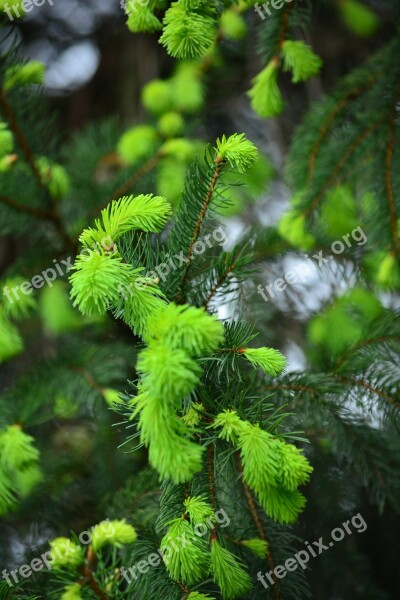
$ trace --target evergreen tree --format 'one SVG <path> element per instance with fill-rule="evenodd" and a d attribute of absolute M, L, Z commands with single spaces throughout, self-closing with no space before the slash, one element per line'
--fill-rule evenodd
<path fill-rule="evenodd" d="M 400 182 L 399 165 L 400 38 L 395 27 L 364 64 L 349 71 L 324 100 L 312 103 L 292 139 L 285 175 L 292 192 L 291 205 L 275 226 L 254 227 L 232 242 L 228 237 L 229 218 L 259 197 L 274 177 L 273 167 L 244 132 L 224 132 L 215 140 L 200 140 L 192 135 L 194 120 L 200 118 L 226 42 L 243 50 L 249 26 L 257 28 L 262 65 L 248 84 L 248 103 L 261 119 L 273 118 L 288 110 L 291 92 L 324 70 L 324 59 L 313 46 L 312 25 L 319 14 L 337 18 L 354 36 L 379 41 L 378 28 L 397 21 L 397 3 L 385 3 L 378 15 L 360 1 L 287 2 L 276 8 L 249 1 L 185 0 L 142 3 L 129 0 L 125 8 L 131 33 L 154 33 L 163 49 L 176 61 L 169 78 L 152 80 L 141 92 L 147 119 L 123 130 L 114 120 L 90 126 L 65 142 L 59 139 L 56 117 L 50 117 L 40 88 L 45 74 L 43 64 L 22 59 L 13 30 L 3 23 L 0 30 L 0 229 L 24 245 L 0 281 L 0 369 L 5 375 L 0 402 L 0 514 L 7 525 L 0 546 L 1 567 L 0 598 L 27 598 L 169 600 L 299 599 L 309 597 L 391 599 L 392 589 L 371 575 L 371 554 L 354 533 L 367 530 L 367 515 L 379 510 L 386 525 L 394 523 L 400 491 L 399 395 Z M 331 292 L 315 311 L 302 306 L 295 289 L 300 276 L 286 267 L 291 262 L 318 273 Z M 303 370 L 288 369 L 284 329 L 288 323 L 288 305 L 298 321 L 306 363 Z M 23 532 L 24 561 L 14 555 L 13 524 Z M 336 527 L 353 538 L 341 546 L 332 531 Z M 317 577 L 305 569 L 315 559 Z M 24 573 L 18 569 L 22 561 L 30 565 Z"/>

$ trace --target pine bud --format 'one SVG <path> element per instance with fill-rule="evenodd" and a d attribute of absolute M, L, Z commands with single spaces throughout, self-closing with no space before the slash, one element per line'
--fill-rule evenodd
<path fill-rule="evenodd" d="M 49 544 L 51 549 L 50 554 L 50 561 L 52 568 L 57 569 L 70 568 L 75 569 L 84 563 L 84 550 L 70 539 L 65 537 L 59 537 L 52 540 Z"/>
<path fill-rule="evenodd" d="M 283 111 L 284 105 L 282 96 L 277 83 L 277 78 L 279 66 L 279 61 L 273 58 L 268 65 L 253 79 L 253 86 L 248 94 L 251 100 L 253 110 L 260 116 L 266 118 L 274 117 L 278 115 Z"/>
<path fill-rule="evenodd" d="M 82 600 L 82 598 L 81 591 L 82 587 L 79 583 L 75 583 L 70 585 L 69 585 L 64 588 L 64 591 L 61 596 L 61 600 Z"/>
<path fill-rule="evenodd" d="M 161 115 L 172 110 L 173 110 L 172 89 L 171 82 L 169 81 L 156 79 L 151 81 L 145 85 L 142 91 L 142 102 L 145 108 L 150 112 L 157 115 Z"/>
<path fill-rule="evenodd" d="M 149 158 L 157 149 L 159 142 L 157 132 L 155 128 L 147 125 L 141 125 L 130 129 L 123 134 L 118 143 L 118 153 L 125 162 L 133 165 L 142 160 Z"/>
<path fill-rule="evenodd" d="M 304 81 L 318 74 L 322 65 L 322 61 L 313 51 L 311 47 L 302 41 L 296 41 L 286 40 L 282 46 L 282 52 L 285 71 L 292 71 L 292 83 L 298 83 Z"/>
<path fill-rule="evenodd" d="M 158 122 L 158 128 L 162 136 L 168 138 L 174 138 L 179 136 L 183 134 L 185 125 L 184 119 L 179 113 L 175 112 L 168 112 L 161 117 Z"/>
<path fill-rule="evenodd" d="M 228 161 L 232 168 L 236 168 L 240 173 L 244 173 L 248 168 L 254 164 L 258 156 L 258 152 L 256 146 L 251 142 L 245 138 L 245 133 L 240 134 L 234 134 L 227 139 L 224 134 L 222 138 L 217 140 L 217 145 L 216 149 L 219 159 Z"/>
<path fill-rule="evenodd" d="M 92 543 L 92 547 L 95 552 L 107 544 L 110 544 L 116 547 L 120 547 L 124 545 L 132 544 L 137 538 L 137 534 L 133 526 L 127 523 L 125 519 L 110 521 L 107 520 L 100 523 L 93 528 Z"/>
<path fill-rule="evenodd" d="M 283 371 L 287 364 L 286 358 L 277 350 L 271 348 L 263 347 L 264 348 L 253 349 L 247 348 L 242 350 L 243 355 L 255 366 L 263 369 L 265 373 L 274 376 L 279 375 Z"/>
<path fill-rule="evenodd" d="M 241 541 L 242 545 L 248 548 L 257 556 L 262 559 L 266 557 L 268 548 L 268 542 L 259 538 L 253 538 L 251 539 Z"/>

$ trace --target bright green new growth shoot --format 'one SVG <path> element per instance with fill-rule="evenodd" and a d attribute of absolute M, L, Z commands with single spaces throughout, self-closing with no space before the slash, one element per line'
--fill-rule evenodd
<path fill-rule="evenodd" d="M 255 112 L 262 117 L 269 118 L 279 115 L 282 111 L 284 106 L 283 99 L 277 81 L 279 66 L 279 62 L 274 59 L 253 79 L 253 86 L 248 94 L 251 100 L 252 107 Z"/>
<path fill-rule="evenodd" d="M 103 209 L 94 226 L 85 229 L 80 237 L 83 248 L 74 265 L 71 296 L 83 314 L 103 314 L 108 310 L 126 322 L 146 345 L 140 349 L 135 367 L 137 373 L 136 394 L 127 405 L 130 421 L 135 421 L 141 444 L 148 449 L 148 460 L 161 479 L 178 486 L 184 483 L 187 490 L 179 519 L 174 514 L 167 523 L 168 529 L 161 542 L 165 566 L 172 580 L 184 585 L 194 585 L 211 574 L 226 600 L 238 599 L 252 588 L 251 578 L 238 558 L 220 544 L 216 514 L 218 503 L 211 490 L 189 491 L 191 486 L 202 477 L 205 468 L 210 469 L 210 454 L 205 458 L 206 444 L 202 443 L 203 434 L 233 445 L 240 464 L 239 475 L 244 486 L 248 486 L 268 515 L 280 523 L 293 523 L 306 502 L 297 488 L 306 482 L 312 469 L 300 450 L 245 419 L 232 409 L 223 409 L 213 417 L 201 396 L 209 365 L 218 363 L 226 350 L 226 333 L 221 322 L 203 308 L 192 306 L 168 294 L 168 286 L 160 288 L 158 278 L 151 277 L 134 257 L 127 261 L 123 252 L 127 234 L 139 236 L 162 231 L 171 215 L 171 209 L 165 198 L 149 194 L 119 198 Z M 229 169 L 243 174 L 256 162 L 257 148 L 240 133 L 217 140 L 204 190 L 208 205 L 218 193 L 219 178 Z M 286 368 L 286 358 L 274 348 L 251 348 L 234 343 L 231 353 L 247 360 L 253 367 L 260 368 L 267 377 L 278 377 Z M 135 530 L 124 522 L 112 522 L 116 533 L 109 540 L 96 528 L 92 547 L 95 552 L 107 543 L 117 546 L 137 539 Z M 190 234 L 177 235 L 177 243 L 190 253 L 205 218 L 203 196 L 199 203 Z M 159 154 L 187 160 L 192 149 L 187 140 L 178 138 L 165 141 Z M 266 557 L 267 544 L 262 538 L 251 538 L 236 542 L 259 557 Z M 112 388 L 104 388 L 102 394 L 118 411 L 124 410 L 124 399 Z M 205 10 L 202 3 L 195 5 L 188 3 L 183 10 Z M 131 148 L 125 141 L 119 144 L 127 159 Z M 196 527 L 206 525 L 205 538 L 196 534 Z M 191 544 L 181 544 L 179 540 L 186 535 Z M 147 103 L 151 109 L 150 94 Z"/>
<path fill-rule="evenodd" d="M 234 410 L 226 410 L 215 417 L 213 428 L 220 429 L 219 437 L 235 445 L 240 452 L 243 471 L 242 475 L 245 482 L 256 494 L 261 504 L 268 515 L 275 520 L 281 523 L 290 523 L 296 520 L 306 501 L 297 488 L 307 482 L 313 469 L 300 450 L 293 445 L 285 442 L 259 427 L 241 419 Z"/>
<path fill-rule="evenodd" d="M 310 78 L 318 74 L 322 65 L 322 60 L 315 54 L 310 46 L 301 41 L 286 40 L 282 46 L 282 52 L 285 71 L 292 71 L 292 79 L 293 83 L 297 83 L 308 80 Z"/>
<path fill-rule="evenodd" d="M 252 588 L 253 584 L 251 578 L 240 561 L 233 553 L 222 547 L 215 538 L 211 543 L 211 567 L 214 580 L 220 587 L 224 600 L 234 600 L 243 596 Z"/>
<path fill-rule="evenodd" d="M 191 585 L 205 577 L 209 569 L 210 561 L 210 557 L 206 542 L 199 536 L 198 536 L 190 523 L 184 519 L 178 518 L 171 523 L 167 533 L 161 541 L 161 551 L 163 551 L 163 558 L 168 572 L 173 580 L 181 582 L 186 585 Z"/>

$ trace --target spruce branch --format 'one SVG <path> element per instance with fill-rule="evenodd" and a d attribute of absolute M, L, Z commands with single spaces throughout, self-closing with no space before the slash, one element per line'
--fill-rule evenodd
<path fill-rule="evenodd" d="M 311 215 L 317 208 L 327 192 L 333 184 L 347 163 L 349 159 L 366 138 L 381 124 L 381 121 L 379 120 L 363 130 L 352 142 L 347 149 L 345 153 L 336 165 L 327 178 L 325 184 L 320 191 L 314 198 L 309 207 L 305 211 L 305 216 Z"/>
<path fill-rule="evenodd" d="M 178 293 L 178 299 L 181 304 L 183 301 L 183 290 L 186 283 L 193 253 L 194 244 L 196 243 L 205 217 L 211 201 L 219 178 L 221 174 L 224 163 L 224 159 L 218 155 L 215 159 L 215 169 L 209 186 L 208 191 L 198 218 L 189 247 L 186 253 L 186 260 L 183 275 L 181 282 L 180 289 Z"/>
<path fill-rule="evenodd" d="M 52 211 L 30 206 L 22 204 L 15 200 L 7 196 L 0 194 L 0 202 L 8 206 L 21 213 L 29 214 L 30 216 L 34 216 L 40 219 L 47 219 L 54 220 L 55 216 Z"/>
<path fill-rule="evenodd" d="M 349 384 L 359 386 L 371 392 L 377 396 L 381 398 L 397 408 L 400 409 L 400 402 L 385 392 L 376 387 L 362 379 L 358 379 L 354 377 L 346 377 L 335 375 L 334 378 L 338 381 L 345 384 Z"/>
<path fill-rule="evenodd" d="M 67 232 L 64 226 L 61 218 L 58 212 L 52 208 L 44 209 L 38 207 L 34 207 L 23 204 L 5 195 L 0 194 L 0 202 L 21 213 L 23 213 L 36 218 L 48 220 L 52 222 L 64 243 L 65 248 L 70 250 L 75 253 L 77 246 Z"/>
<path fill-rule="evenodd" d="M 307 167 L 308 183 L 312 180 L 316 161 L 320 150 L 325 139 L 331 127 L 336 119 L 345 109 L 349 104 L 371 88 L 376 81 L 376 76 L 370 78 L 363 87 L 358 85 L 347 93 L 344 97 L 339 100 L 328 114 L 319 128 L 318 136 L 312 149 L 308 160 Z"/>
<path fill-rule="evenodd" d="M 389 341 L 396 340 L 400 341 L 400 336 L 396 335 L 384 335 L 363 340 L 350 348 L 341 356 L 336 360 L 335 366 L 335 370 L 339 368 L 356 352 L 360 349 L 374 344 L 384 343 Z"/>
<path fill-rule="evenodd" d="M 78 373 L 82 374 L 92 389 L 101 394 L 103 394 L 104 388 L 98 384 L 90 372 L 86 369 L 82 367 L 71 367 L 71 370 Z"/>
<path fill-rule="evenodd" d="M 210 292 L 204 303 L 205 308 L 207 311 L 212 300 L 217 292 L 227 279 L 231 273 L 235 270 L 235 257 L 232 262 L 228 264 L 224 272 L 220 276 Z"/>

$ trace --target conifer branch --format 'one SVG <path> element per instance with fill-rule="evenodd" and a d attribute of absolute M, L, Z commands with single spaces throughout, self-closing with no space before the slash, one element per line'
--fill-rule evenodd
<path fill-rule="evenodd" d="M 279 53 L 286 39 L 286 35 L 288 27 L 289 17 L 292 7 L 296 2 L 296 0 L 293 2 L 285 5 L 282 14 L 282 20 L 279 35 L 278 46 L 278 50 L 277 54 L 279 55 Z"/>
<path fill-rule="evenodd" d="M 69 236 L 64 227 L 60 216 L 57 211 L 50 209 L 43 209 L 22 204 L 7 196 L 0 194 L 0 202 L 21 213 L 24 213 L 39 219 L 44 219 L 52 221 L 56 228 L 60 236 L 64 240 L 65 247 L 75 252 L 76 250 L 76 244 Z"/>
<path fill-rule="evenodd" d="M 312 388 L 308 386 L 299 385 L 295 384 L 279 384 L 273 385 L 264 386 L 260 389 L 265 390 L 273 390 L 280 391 L 278 390 L 299 391 L 303 391 L 314 395 L 318 395 L 321 393 L 316 389 Z"/>
<path fill-rule="evenodd" d="M 253 497 L 250 489 L 243 478 L 243 467 L 240 456 L 240 453 L 236 453 L 238 468 L 241 475 L 241 480 L 245 495 L 247 504 L 254 522 L 260 538 L 268 544 L 267 549 L 266 561 L 268 566 L 271 571 L 274 571 L 275 567 L 275 562 L 271 551 L 268 537 L 260 517 Z M 276 600 L 280 600 L 281 597 L 279 583 L 275 573 L 273 573 L 272 577 L 274 581 L 274 594 Z"/>
<path fill-rule="evenodd" d="M 109 598 L 106 594 L 100 587 L 95 579 L 91 570 L 86 566 L 82 566 L 79 571 L 85 578 L 88 584 L 98 599 L 103 600 L 109 600 Z"/>
<path fill-rule="evenodd" d="M 194 245 L 196 242 L 200 233 L 201 227 L 212 199 L 215 188 L 223 167 L 224 161 L 220 156 L 217 156 L 215 160 L 215 168 L 208 191 L 201 210 L 195 227 L 191 242 L 187 251 L 184 271 L 178 296 L 182 303 L 183 289 L 187 280 L 189 267 L 192 258 Z"/>
<path fill-rule="evenodd" d="M 209 305 L 211 301 L 220 287 L 221 287 L 228 277 L 230 273 L 234 271 L 236 265 L 235 264 L 236 256 L 234 260 L 226 269 L 220 276 L 210 292 L 204 304 L 205 309 L 208 310 Z"/>
<path fill-rule="evenodd" d="M 380 336 L 363 340 L 357 344 L 350 348 L 349 348 L 347 352 L 337 359 L 335 366 L 336 369 L 340 367 L 349 357 L 357 351 L 362 348 L 373 344 L 382 343 L 393 340 L 400 340 L 400 336 L 394 335 L 395 336 L 387 335 L 385 336 Z"/>
<path fill-rule="evenodd" d="M 364 86 L 358 86 L 347 93 L 333 108 L 328 114 L 325 120 L 319 128 L 319 134 L 310 154 L 307 165 L 308 177 L 308 182 L 310 182 L 312 178 L 316 160 L 323 142 L 337 116 L 346 108 L 349 103 L 367 91 L 376 81 L 376 77 L 371 77 Z"/>
<path fill-rule="evenodd" d="M 102 394 L 104 390 L 95 380 L 94 378 L 89 371 L 82 367 L 72 367 L 71 370 L 80 373 L 86 380 L 92 389 Z"/>
<path fill-rule="evenodd" d="M 399 94 L 396 93 L 394 104 L 390 115 L 388 124 L 389 130 L 385 160 L 385 178 L 386 192 L 389 211 L 391 229 L 393 241 L 393 253 L 400 254 L 400 244 L 398 231 L 396 210 L 392 176 L 393 161 L 395 141 L 395 135 L 397 108 Z"/>
<path fill-rule="evenodd" d="M 397 408 L 400 408 L 400 403 L 392 397 L 378 388 L 361 379 L 358 379 L 350 377 L 348 378 L 337 375 L 334 375 L 335 379 L 340 382 L 345 384 L 349 384 L 356 385 L 360 386 L 367 390 L 372 392 L 379 397 L 385 400 L 389 403 Z"/>
<path fill-rule="evenodd" d="M 4 91 L 0 89 L 0 107 L 12 130 L 17 140 L 27 162 L 41 189 L 47 189 L 44 185 L 38 168 L 35 163 L 34 154 L 26 138 L 24 133 L 20 127 L 12 109 L 8 102 Z"/>
<path fill-rule="evenodd" d="M 345 153 L 340 160 L 335 166 L 319 194 L 315 197 L 309 208 L 304 212 L 305 216 L 308 216 L 314 212 L 331 186 L 334 182 L 349 159 L 355 151 L 368 135 L 374 131 L 379 126 L 380 122 L 379 120 L 362 131 L 350 145 Z"/>
<path fill-rule="evenodd" d="M 134 172 L 132 176 L 112 193 L 107 201 L 107 204 L 114 199 L 117 199 L 124 196 L 130 192 L 139 181 L 156 167 L 161 158 L 161 154 L 162 153 L 158 152 L 145 162 L 138 170 Z M 99 209 L 97 207 L 96 211 Z"/>
<path fill-rule="evenodd" d="M 28 214 L 36 217 L 40 219 L 47 219 L 54 220 L 56 215 L 51 211 L 47 210 L 18 203 L 18 202 L 11 198 L 0 193 L 0 202 L 10 207 L 19 212 Z"/>
<path fill-rule="evenodd" d="M 0 107 L 22 151 L 26 161 L 30 168 L 40 188 L 47 192 L 47 188 L 43 182 L 40 172 L 36 164 L 34 154 L 25 135 L 18 122 L 3 90 L 0 89 Z M 38 217 L 50 219 L 55 224 L 56 228 L 68 249 L 75 251 L 76 245 L 71 239 L 65 229 L 58 211 L 52 210 L 42 212 L 41 209 L 37 209 L 32 207 L 26 207 L 13 202 L 13 204 L 8 203 L 8 205 L 21 212 L 25 212 Z M 6 197 L 2 196 L 0 200 L 7 204 Z"/>

